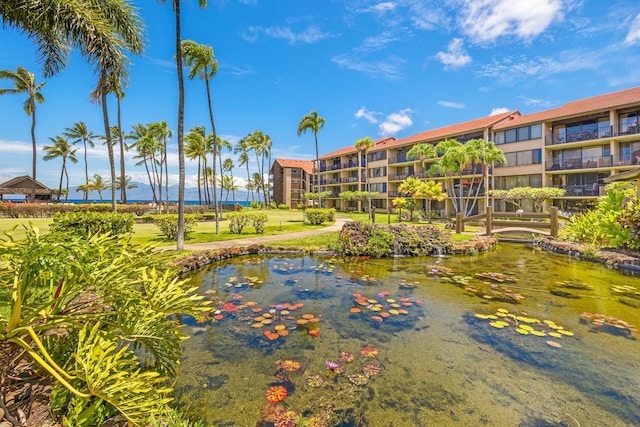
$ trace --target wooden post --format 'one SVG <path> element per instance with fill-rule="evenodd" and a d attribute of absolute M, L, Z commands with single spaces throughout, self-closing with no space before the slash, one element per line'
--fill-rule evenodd
<path fill-rule="evenodd" d="M 485 207 L 486 215 L 486 235 L 491 237 L 492 233 L 492 218 L 493 210 L 492 206 L 487 206 Z"/>
<path fill-rule="evenodd" d="M 550 216 L 550 234 L 553 238 L 558 236 L 558 208 L 554 206 L 553 206 L 549 208 Z"/>
<path fill-rule="evenodd" d="M 463 215 L 462 213 L 457 213 L 456 216 L 456 233 L 458 234 L 464 232 L 464 228 Z"/>

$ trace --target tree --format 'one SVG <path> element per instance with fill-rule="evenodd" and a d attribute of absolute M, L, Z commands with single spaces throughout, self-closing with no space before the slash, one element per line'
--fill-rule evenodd
<path fill-rule="evenodd" d="M 82 122 L 76 122 L 71 128 L 67 128 L 63 134 L 66 137 L 71 139 L 71 143 L 75 145 L 80 142 L 83 142 L 84 152 L 85 178 L 85 188 L 89 181 L 87 153 L 87 146 L 92 148 L 96 145 L 92 139 L 96 137 L 93 132 L 89 131 L 85 123 L 81 121 Z M 83 203 L 87 203 L 88 199 L 88 193 L 85 191 L 83 195 Z"/>
<path fill-rule="evenodd" d="M 222 175 L 220 176 L 221 180 L 220 186 L 226 191 L 226 194 L 225 203 L 228 203 L 229 195 L 230 192 L 235 192 L 235 190 L 239 188 L 238 187 L 234 182 L 232 176 L 228 175 Z"/>
<path fill-rule="evenodd" d="M 189 133 L 185 137 L 186 144 L 185 147 L 185 154 L 189 159 L 198 161 L 197 178 L 199 183 L 198 188 L 198 192 L 199 204 L 202 204 L 202 193 L 200 185 L 202 170 L 207 168 L 206 161 L 206 156 L 207 152 L 206 147 L 206 141 L 205 130 L 203 126 L 199 126 L 191 129 Z M 205 189 L 207 186 L 207 179 L 204 179 Z"/>
<path fill-rule="evenodd" d="M 490 190 L 488 194 L 492 197 L 503 200 L 514 205 L 520 209 L 526 209 L 525 203 L 529 203 L 534 212 L 541 211 L 543 202 L 551 198 L 563 197 L 566 194 L 564 189 L 549 187 L 531 188 L 533 187 L 516 187 L 509 190 Z"/>
<path fill-rule="evenodd" d="M 77 159 L 75 155 L 77 149 L 72 149 L 67 139 L 60 135 L 53 138 L 49 138 L 50 141 L 54 143 L 54 145 L 46 145 L 42 148 L 46 155 L 42 158 L 47 161 L 59 158 L 62 158 L 62 162 L 61 173 L 58 192 L 58 202 L 60 202 L 62 191 L 62 187 L 63 177 L 66 177 L 66 193 L 68 196 L 68 192 L 69 181 L 66 167 L 67 159 L 73 163 L 77 163 Z"/>
<path fill-rule="evenodd" d="M 256 158 L 256 162 L 258 170 L 257 174 L 261 177 L 258 181 L 254 180 L 256 191 L 262 191 L 263 201 L 267 202 L 267 192 L 264 178 L 264 161 L 267 150 L 270 150 L 271 144 L 270 137 L 259 130 L 256 130 L 245 138 L 247 142 L 247 146 L 254 151 Z"/>
<path fill-rule="evenodd" d="M 125 189 L 133 189 L 138 188 L 138 184 L 136 183 L 131 183 L 131 176 L 127 175 L 125 178 L 124 182 L 125 184 L 124 185 Z M 122 188 L 121 181 L 122 183 L 121 177 L 117 177 L 116 180 L 116 189 L 119 189 L 118 190 Z"/>
<path fill-rule="evenodd" d="M 184 89 L 183 62 L 181 42 L 181 21 L 180 0 L 172 0 L 173 9 L 175 14 L 175 44 L 176 54 L 175 54 L 178 79 L 178 122 L 177 137 L 178 151 L 179 173 L 178 196 L 178 221 L 177 244 L 177 250 L 184 250 L 184 213 L 185 169 L 184 134 Z M 206 7 L 207 0 L 199 0 L 200 7 Z M 165 0 L 160 0 L 163 4 Z"/>
<path fill-rule="evenodd" d="M 469 152 L 474 166 L 478 164 L 482 165 L 482 176 L 481 181 L 477 187 L 476 190 L 470 211 L 473 211 L 479 194 L 480 189 L 484 182 L 484 199 L 485 209 L 488 205 L 489 199 L 489 185 L 488 173 L 490 165 L 501 164 L 506 164 L 506 157 L 503 152 L 496 147 L 494 141 L 486 141 L 481 138 L 479 139 L 473 139 L 467 142 L 465 146 Z"/>
<path fill-rule="evenodd" d="M 251 177 L 249 169 L 249 156 L 248 151 L 249 149 L 247 140 L 248 139 L 244 138 L 239 140 L 234 148 L 234 154 L 239 154 L 238 158 L 240 167 L 246 166 L 247 178 L 247 203 L 249 200 L 249 195 L 250 193 L 253 201 L 253 188 L 250 184 L 251 180 Z"/>
<path fill-rule="evenodd" d="M 304 116 L 299 123 L 297 133 L 299 137 L 308 130 L 310 130 L 314 133 L 316 157 L 314 168 L 314 177 L 317 187 L 316 191 L 320 194 L 319 177 L 319 159 L 318 142 L 317 133 L 325 126 L 325 119 L 319 116 L 316 111 L 311 111 L 310 113 Z M 320 196 L 318 200 L 319 207 L 322 207 L 322 201 Z"/>
<path fill-rule="evenodd" d="M 181 47 L 185 65 L 189 68 L 188 79 L 193 80 L 196 76 L 205 81 L 208 109 L 211 127 L 212 141 L 216 143 L 218 140 L 212 107 L 210 81 L 217 74 L 218 63 L 214 56 L 213 48 L 210 46 L 199 44 L 191 40 L 185 40 L 181 42 Z M 213 180 L 213 201 L 216 220 L 215 222 L 216 234 L 220 234 L 219 225 L 219 214 L 217 198 L 215 186 L 216 164 L 216 157 L 220 156 L 219 147 L 217 144 L 211 144 L 210 147 L 213 157 L 212 164 Z M 205 179 L 205 189 L 209 188 Z M 222 198 L 222 187 L 219 194 Z"/>
<path fill-rule="evenodd" d="M 166 203 L 165 207 L 168 207 L 169 198 L 168 195 L 168 172 L 167 145 L 168 141 L 172 136 L 172 132 L 169 128 L 166 121 L 150 123 L 149 126 L 149 130 L 155 141 L 156 150 L 159 154 L 159 165 L 158 178 L 159 188 L 162 189 L 162 179 L 164 174 L 165 198 Z M 159 194 L 161 200 L 162 191 L 160 189 Z"/>
<path fill-rule="evenodd" d="M 222 156 L 224 150 L 232 151 L 232 146 L 230 142 L 218 136 L 215 140 L 216 142 L 216 146 L 215 150 L 217 151 L 218 157 L 218 165 L 220 173 L 221 177 L 223 173 L 223 163 Z M 221 203 L 223 189 L 221 184 L 220 187 L 219 200 Z M 220 184 L 223 182 L 219 179 L 218 182 Z"/>
<path fill-rule="evenodd" d="M 368 154 L 369 150 L 374 147 L 374 143 L 371 138 L 367 136 L 367 137 L 356 140 L 354 147 L 358 153 L 358 157 L 360 157 L 360 154 L 363 150 L 366 161 L 365 166 L 365 184 L 366 190 L 369 194 L 368 199 L 368 214 L 371 221 L 375 222 L 375 218 L 372 212 L 372 203 L 371 190 L 369 184 L 368 163 L 369 165 Z"/>
<path fill-rule="evenodd" d="M 232 184 L 234 183 L 233 171 L 234 165 L 235 167 L 233 160 L 230 158 L 226 158 L 223 164 L 223 171 L 231 173 L 230 174 L 230 179 Z M 236 202 L 235 195 L 235 190 L 239 188 L 233 184 L 231 188 L 233 196 L 233 200 L 234 204 Z M 228 199 L 228 191 L 227 193 L 227 201 Z"/>
<path fill-rule="evenodd" d="M 433 200 L 438 201 L 442 201 L 446 199 L 446 194 L 443 190 L 441 182 L 430 180 L 429 181 L 425 181 L 422 190 L 422 194 L 426 200 L 427 215 L 429 224 L 433 223 L 432 222 L 431 207 L 431 203 Z"/>
<path fill-rule="evenodd" d="M 134 124 L 132 132 L 126 136 L 126 138 L 135 142 L 128 147 L 130 148 L 135 147 L 138 154 L 134 159 L 140 159 L 135 165 L 144 165 L 152 192 L 152 199 L 155 204 L 161 202 L 156 195 L 156 188 L 158 185 L 156 177 L 156 167 L 157 163 L 156 156 L 157 145 L 148 125 L 138 124 Z"/>
<path fill-rule="evenodd" d="M 420 162 L 423 167 L 425 166 L 427 160 L 437 157 L 437 153 L 434 145 L 427 143 L 421 143 L 413 146 L 407 153 L 407 157 L 410 159 L 415 159 Z"/>
<path fill-rule="evenodd" d="M 445 176 L 445 183 L 455 211 L 464 213 L 463 200 L 462 174 L 463 168 L 468 162 L 468 154 L 465 150 L 464 145 L 454 139 L 448 139 L 437 144 L 435 150 L 440 157 L 432 164 L 429 170 L 429 174 L 433 175 L 435 174 Z M 459 189 L 456 189 L 455 180 L 455 174 L 459 174 Z"/>
<path fill-rule="evenodd" d="M 8 79 L 13 81 L 14 88 L 6 89 L 0 89 L 0 95 L 9 94 L 19 94 L 26 93 L 28 97 L 23 104 L 23 109 L 31 118 L 32 162 L 32 181 L 31 202 L 35 201 L 37 158 L 37 146 L 35 133 L 36 123 L 36 103 L 41 104 L 44 100 L 41 90 L 46 82 L 36 84 L 35 75 L 22 67 L 18 67 L 16 71 L 4 70 L 0 71 L 0 79 Z M 0 13 L 1 13 L 4 6 L 0 6 Z"/>
<path fill-rule="evenodd" d="M 112 188 L 110 181 L 103 180 L 102 176 L 98 174 L 93 174 L 93 180 L 90 180 L 88 187 L 89 191 L 96 191 L 98 194 L 101 203 L 103 201 L 102 192 Z"/>
<path fill-rule="evenodd" d="M 421 198 L 425 195 L 423 194 L 424 186 L 424 182 L 414 177 L 408 177 L 400 184 L 398 188 L 399 192 L 409 195 L 410 199 L 407 200 L 404 207 L 410 211 L 410 220 L 413 221 L 414 219 L 414 212 L 417 206 L 416 199 Z"/>

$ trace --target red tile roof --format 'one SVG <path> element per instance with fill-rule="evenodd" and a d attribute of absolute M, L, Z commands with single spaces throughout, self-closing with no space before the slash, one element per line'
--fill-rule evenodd
<path fill-rule="evenodd" d="M 640 103 L 640 87 L 634 87 L 634 88 L 569 102 L 560 107 L 552 109 L 516 117 L 512 120 L 506 121 L 496 125 L 495 129 L 502 129 L 509 128 L 556 119 L 580 115 L 593 112 L 623 107 L 627 105 L 636 104 Z"/>
<path fill-rule="evenodd" d="M 283 168 L 300 168 L 309 174 L 313 174 L 313 166 L 314 162 L 312 161 L 301 160 L 289 159 L 284 159 L 276 158 L 275 161 Z"/>
<path fill-rule="evenodd" d="M 354 146 L 349 146 L 319 157 L 320 159 L 324 159 L 336 157 L 349 154 L 355 154 L 356 150 Z M 384 148 L 387 148 L 388 144 L 393 142 L 396 138 L 392 137 L 387 137 L 380 139 L 374 141 L 374 147 L 368 151 L 371 152 Z"/>
<path fill-rule="evenodd" d="M 482 131 L 486 128 L 492 127 L 501 122 L 507 120 L 511 117 L 516 117 L 520 115 L 519 111 L 515 110 L 507 112 L 493 115 L 465 122 L 430 130 L 405 138 L 397 140 L 387 148 L 413 144 L 421 142 L 430 141 L 438 142 L 447 138 Z"/>

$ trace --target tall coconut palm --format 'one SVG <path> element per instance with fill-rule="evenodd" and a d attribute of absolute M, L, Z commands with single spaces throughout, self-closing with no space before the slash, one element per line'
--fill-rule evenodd
<path fill-rule="evenodd" d="M 81 142 L 83 143 L 84 153 L 85 177 L 85 186 L 89 183 L 87 150 L 87 146 L 92 148 L 96 145 L 93 140 L 95 137 L 94 133 L 88 129 L 85 123 L 81 121 L 74 124 L 73 127 L 67 128 L 63 134 L 66 137 L 71 139 L 71 143 L 75 145 Z M 83 197 L 83 203 L 87 203 L 88 199 L 88 192 L 84 190 Z"/>
<path fill-rule="evenodd" d="M 58 193 L 58 202 L 62 201 L 61 200 L 63 177 L 66 177 L 66 194 L 68 195 L 69 180 L 66 166 L 68 160 L 73 163 L 77 163 L 76 153 L 77 149 L 72 149 L 70 142 L 64 137 L 59 135 L 54 138 L 48 138 L 54 145 L 46 145 L 42 148 L 45 153 L 43 159 L 46 161 L 61 158 L 62 162 Z"/>
<path fill-rule="evenodd" d="M 251 181 L 251 177 L 249 169 L 249 161 L 250 161 L 248 152 L 249 148 L 248 143 L 246 138 L 244 138 L 239 140 L 234 148 L 234 154 L 239 154 L 238 158 L 240 167 L 246 166 L 247 178 L 247 197 L 246 201 L 248 202 L 250 193 L 253 201 L 253 187 L 249 185 Z"/>
<path fill-rule="evenodd" d="M 167 145 L 168 141 L 172 136 L 172 132 L 169 128 L 167 122 L 163 120 L 164 121 L 151 123 L 149 125 L 149 130 L 155 142 L 155 150 L 158 154 L 158 156 L 156 174 L 158 178 L 159 192 L 160 199 L 162 199 L 162 194 L 163 176 L 164 178 L 166 208 L 168 208 L 169 197 L 168 194 L 168 156 Z"/>
<path fill-rule="evenodd" d="M 469 211 L 473 212 L 479 193 L 480 189 L 484 184 L 484 199 L 485 209 L 489 202 L 489 178 L 488 176 L 489 166 L 495 164 L 506 164 L 506 157 L 503 152 L 496 147 L 494 141 L 485 141 L 483 138 L 470 140 L 465 145 L 465 147 L 469 152 L 474 164 L 482 164 L 482 176 L 481 181 L 478 185 L 473 199 L 473 203 Z"/>
<path fill-rule="evenodd" d="M 98 194 L 101 203 L 103 201 L 102 192 L 112 187 L 110 181 L 105 181 L 100 174 L 93 174 L 93 180 L 90 180 L 89 187 L 90 191 L 96 191 Z"/>
<path fill-rule="evenodd" d="M 202 170 L 206 168 L 206 139 L 204 126 L 198 126 L 191 129 L 189 133 L 185 137 L 185 155 L 192 160 L 197 160 L 198 164 L 197 174 L 198 178 L 198 194 L 199 204 L 202 204 L 202 188 L 200 184 L 201 180 Z M 203 181 L 206 189 L 206 179 Z M 205 200 L 207 197 L 205 191 Z"/>
<path fill-rule="evenodd" d="M 365 167 L 365 186 L 367 191 L 368 209 L 369 216 L 370 220 L 375 221 L 374 216 L 372 213 L 372 205 L 371 190 L 369 185 L 369 181 L 368 166 L 369 165 L 368 154 L 369 150 L 375 146 L 374 142 L 371 138 L 367 136 L 367 137 L 356 140 L 354 147 L 358 153 L 358 157 L 360 157 L 360 153 L 364 151 L 364 156 L 366 160 Z"/>
<path fill-rule="evenodd" d="M 222 138 L 218 136 L 215 140 L 216 142 L 216 146 L 215 150 L 217 151 L 218 157 L 218 166 L 220 171 L 220 175 L 222 175 L 223 169 L 223 159 L 222 159 L 224 151 L 232 151 L 232 146 L 229 141 Z M 220 185 L 220 192 L 218 200 L 221 200 L 223 188 Z M 220 183 L 223 181 L 219 181 Z M 215 174 L 215 168 L 214 171 Z"/>
<path fill-rule="evenodd" d="M 319 116 L 316 111 L 311 111 L 310 113 L 304 116 L 299 123 L 297 133 L 299 137 L 308 130 L 310 130 L 314 133 L 316 157 L 314 169 L 314 178 L 316 185 L 316 190 L 318 194 L 318 198 L 319 206 L 322 207 L 322 203 L 320 195 L 319 170 L 319 157 L 317 133 L 324 127 L 325 119 Z"/>
<path fill-rule="evenodd" d="M 42 103 L 44 100 L 41 90 L 47 82 L 36 83 L 34 74 L 22 67 L 18 67 L 16 71 L 6 70 L 0 71 L 0 79 L 8 79 L 13 81 L 14 87 L 6 89 L 0 89 L 0 95 L 9 94 L 19 94 L 26 93 L 28 97 L 23 104 L 23 109 L 31 118 L 32 162 L 32 180 L 31 201 L 34 202 L 35 198 L 37 163 L 37 147 L 35 131 L 36 125 L 36 103 Z"/>
<path fill-rule="evenodd" d="M 184 87 L 183 64 L 183 59 L 181 43 L 181 17 L 180 0 L 172 0 L 172 4 L 175 15 L 175 44 L 176 54 L 175 54 L 178 79 L 178 122 L 177 137 L 178 151 L 179 173 L 178 196 L 178 220 L 177 243 L 177 250 L 183 250 L 184 246 L 184 201 L 185 179 L 185 164 L 184 141 Z M 206 7 L 207 0 L 199 0 L 200 7 Z M 165 0 L 159 0 L 164 4 Z"/>
<path fill-rule="evenodd" d="M 230 158 L 226 158 L 223 164 L 223 171 L 225 172 L 229 172 L 230 176 L 231 183 L 234 184 L 233 169 L 235 166 L 233 160 Z M 235 204 L 236 200 L 235 195 L 235 190 L 239 188 L 238 187 L 232 184 L 231 189 L 233 196 L 233 201 Z M 227 201 L 228 199 L 228 188 L 227 190 Z"/>
<path fill-rule="evenodd" d="M 135 165 L 144 165 L 152 192 L 152 199 L 154 203 L 158 203 L 162 201 L 158 199 L 156 190 L 157 184 L 155 169 L 157 164 L 156 157 L 156 143 L 150 130 L 148 125 L 140 124 L 134 124 L 132 132 L 126 136 L 126 138 L 135 142 L 128 147 L 130 148 L 134 147 L 138 154 L 134 159 L 140 159 Z"/>

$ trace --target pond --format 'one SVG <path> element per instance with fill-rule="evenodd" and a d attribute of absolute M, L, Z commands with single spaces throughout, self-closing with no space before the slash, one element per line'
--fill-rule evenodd
<path fill-rule="evenodd" d="M 594 425 L 619 426 L 640 425 L 640 335 L 635 325 L 640 326 L 640 280 L 593 263 L 514 244 L 503 244 L 494 251 L 474 256 L 374 259 L 261 256 L 239 258 L 192 275 L 203 294 L 217 302 L 216 322 L 200 324 L 186 318 L 185 357 L 177 371 L 176 400 L 188 413 L 201 415 L 209 426 L 238 426 L 275 425 L 294 426 L 297 415 L 303 415 L 308 425 L 345 426 L 583 426 Z"/>

